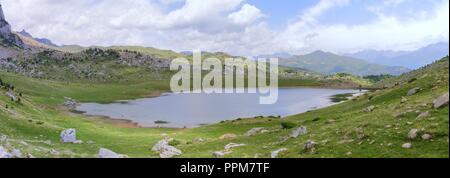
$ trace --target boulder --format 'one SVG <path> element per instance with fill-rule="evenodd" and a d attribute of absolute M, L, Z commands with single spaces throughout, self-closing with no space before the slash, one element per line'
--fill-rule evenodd
<path fill-rule="evenodd" d="M 449 93 L 447 93 L 434 100 L 433 102 L 434 108 L 436 108 L 437 109 L 442 107 L 448 105 L 449 101 Z"/>
<path fill-rule="evenodd" d="M 246 133 L 245 136 L 252 136 L 257 134 L 264 130 L 264 128 L 260 127 L 258 128 L 253 128 Z"/>
<path fill-rule="evenodd" d="M 418 115 L 416 119 L 420 119 L 425 118 L 430 116 L 429 111 L 425 111 L 427 112 L 423 112 L 419 115 Z"/>
<path fill-rule="evenodd" d="M 300 127 L 299 127 L 295 129 L 290 133 L 290 137 L 293 138 L 297 138 L 298 136 L 307 134 L 307 128 L 303 126 L 302 126 Z"/>
<path fill-rule="evenodd" d="M 408 136 L 409 139 L 415 139 L 417 137 L 418 129 L 413 129 L 409 131 Z"/>
<path fill-rule="evenodd" d="M 169 145 L 170 141 L 174 140 L 171 138 L 166 138 L 162 140 L 161 140 L 155 144 L 152 148 L 152 151 L 159 151 L 163 150 L 164 146 Z"/>
<path fill-rule="evenodd" d="M 17 149 L 13 149 L 10 154 L 11 154 L 11 157 L 14 158 L 22 158 L 22 152 L 21 151 Z"/>
<path fill-rule="evenodd" d="M 402 148 L 409 149 L 413 146 L 412 145 L 411 143 L 406 143 L 402 145 Z"/>
<path fill-rule="evenodd" d="M 160 153 L 160 158 L 171 158 L 175 156 L 178 156 L 182 154 L 181 150 L 178 149 L 172 146 L 166 145 L 166 147 L 165 145 Z"/>
<path fill-rule="evenodd" d="M 310 140 L 308 140 L 304 147 L 305 150 L 311 150 L 315 149 L 316 143 L 314 141 Z"/>
<path fill-rule="evenodd" d="M 232 139 L 237 138 L 237 135 L 235 134 L 227 133 L 229 134 L 225 134 L 219 137 L 220 140 Z"/>
<path fill-rule="evenodd" d="M 371 112 L 375 110 L 375 106 L 372 105 L 372 106 L 367 107 L 366 110 L 367 112 Z"/>
<path fill-rule="evenodd" d="M 422 137 L 423 140 L 427 140 L 431 139 L 432 136 L 429 134 L 426 134 L 422 135 Z"/>
<path fill-rule="evenodd" d="M 102 148 L 101 147 L 98 153 L 98 157 L 101 158 L 125 158 L 126 156 L 119 154 L 116 153 L 108 149 Z"/>
<path fill-rule="evenodd" d="M 231 143 L 227 144 L 224 148 L 225 150 L 229 150 L 233 148 L 238 147 L 244 146 L 247 144 L 240 144 L 234 143 Z"/>
<path fill-rule="evenodd" d="M 65 100 L 63 105 L 68 108 L 71 109 L 76 109 L 77 105 L 78 105 L 77 101 L 76 101 L 73 99 L 68 97 L 64 97 L 64 101 Z"/>
<path fill-rule="evenodd" d="M 12 155 L 5 150 L 1 145 L 0 147 L 0 158 L 12 158 Z"/>
<path fill-rule="evenodd" d="M 213 152 L 213 158 L 222 158 L 226 155 L 231 153 L 231 151 L 226 152 L 220 151 L 215 151 L 217 152 Z"/>
<path fill-rule="evenodd" d="M 283 148 L 281 148 L 277 150 L 271 152 L 271 158 L 277 158 L 280 153 L 285 152 L 289 149 Z"/>
<path fill-rule="evenodd" d="M 166 138 L 162 140 L 161 140 L 153 146 L 152 151 L 158 152 L 160 156 L 160 158 L 171 158 L 175 156 L 178 156 L 182 154 L 181 150 L 169 145 L 169 143 L 174 139 L 170 138 Z"/>
<path fill-rule="evenodd" d="M 417 87 L 415 88 L 414 88 L 408 91 L 407 96 L 411 96 L 417 93 L 421 90 L 421 88 Z"/>
<path fill-rule="evenodd" d="M 74 129 L 69 129 L 62 131 L 60 135 L 60 141 L 63 143 L 72 143 L 77 141 L 76 136 L 76 130 Z"/>

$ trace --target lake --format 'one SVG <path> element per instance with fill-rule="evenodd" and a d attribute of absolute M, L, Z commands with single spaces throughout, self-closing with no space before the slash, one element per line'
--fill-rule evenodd
<path fill-rule="evenodd" d="M 271 105 L 259 105 L 260 94 L 178 94 L 166 93 L 159 97 L 116 102 L 108 104 L 88 103 L 83 103 L 78 106 L 77 110 L 89 115 L 105 116 L 116 119 L 126 119 L 137 123 L 141 126 L 148 127 L 153 127 L 158 125 L 154 121 L 164 121 L 168 124 L 158 124 L 164 127 L 195 127 L 200 125 L 217 123 L 224 120 L 232 120 L 240 118 L 250 118 L 258 116 L 288 116 L 303 113 L 312 110 L 329 106 L 334 104 L 329 97 L 339 94 L 353 93 L 354 94 L 361 93 L 357 90 L 334 89 L 297 88 L 280 88 L 278 102 Z"/>

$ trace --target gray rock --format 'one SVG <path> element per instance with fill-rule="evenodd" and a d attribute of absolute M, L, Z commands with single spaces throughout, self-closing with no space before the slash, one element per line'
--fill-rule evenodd
<path fill-rule="evenodd" d="M 74 109 L 72 110 L 76 109 L 77 105 L 78 105 L 77 101 L 76 101 L 73 99 L 68 97 L 64 97 L 64 101 L 65 100 L 63 105 L 68 108 L 70 109 Z"/>
<path fill-rule="evenodd" d="M 5 150 L 1 145 L 0 148 L 0 158 L 12 158 L 12 154 L 11 154 Z"/>
<path fill-rule="evenodd" d="M 161 140 L 155 144 L 152 148 L 152 151 L 158 151 L 158 152 L 162 150 L 163 150 L 164 146 L 169 145 L 169 142 L 173 140 L 172 138 L 166 138 L 162 140 Z"/>
<path fill-rule="evenodd" d="M 98 157 L 101 158 L 126 158 L 126 156 L 124 155 L 118 154 L 108 149 L 104 148 L 100 148 L 99 152 L 98 153 Z"/>
<path fill-rule="evenodd" d="M 271 152 L 271 158 L 277 158 L 279 154 L 288 150 L 289 149 L 283 148 L 281 148 L 277 150 Z"/>
<path fill-rule="evenodd" d="M 72 143 L 77 141 L 76 136 L 76 130 L 74 129 L 69 129 L 62 131 L 60 135 L 60 141 L 63 143 Z"/>
<path fill-rule="evenodd" d="M 213 158 L 222 158 L 226 155 L 231 153 L 231 151 L 226 152 L 220 151 L 215 151 L 217 152 L 213 152 Z"/>
<path fill-rule="evenodd" d="M 21 151 L 17 149 L 13 149 L 10 154 L 11 154 L 11 157 L 14 158 L 22 158 L 22 152 Z"/>
<path fill-rule="evenodd" d="M 169 145 L 170 141 L 174 140 L 171 138 L 165 138 L 157 143 L 153 146 L 152 151 L 158 152 L 160 156 L 160 158 L 171 158 L 175 156 L 178 156 L 182 154 L 182 151 L 174 147 Z"/>
<path fill-rule="evenodd" d="M 423 112 L 419 115 L 418 115 L 416 119 L 420 119 L 425 118 L 430 116 L 429 111 L 425 111 L 427 112 Z"/>
<path fill-rule="evenodd" d="M 48 145 L 52 145 L 52 141 L 51 140 L 47 140 L 43 142 Z"/>
<path fill-rule="evenodd" d="M 0 144 L 2 142 L 6 142 L 8 137 L 5 135 L 0 135 Z"/>
<path fill-rule="evenodd" d="M 220 140 L 232 139 L 237 138 L 237 135 L 236 134 L 228 133 L 229 134 L 225 134 L 219 137 Z"/>
<path fill-rule="evenodd" d="M 422 137 L 423 140 L 428 140 L 432 138 L 433 137 L 429 134 L 426 134 L 422 135 Z"/>
<path fill-rule="evenodd" d="M 421 90 L 421 88 L 417 87 L 415 88 L 414 88 L 408 91 L 407 96 L 411 96 L 417 93 Z"/>
<path fill-rule="evenodd" d="M 17 101 L 19 99 L 10 91 L 9 91 L 4 94 L 9 98 L 14 101 Z"/>
<path fill-rule="evenodd" d="M 413 129 L 409 131 L 408 136 L 409 139 L 415 139 L 417 137 L 418 129 Z"/>
<path fill-rule="evenodd" d="M 366 110 L 367 112 L 371 112 L 375 110 L 375 106 L 372 105 L 372 106 L 367 107 Z"/>
<path fill-rule="evenodd" d="M 447 93 L 434 100 L 433 102 L 434 108 L 436 108 L 437 109 L 442 107 L 448 105 L 449 101 L 449 93 Z"/>
<path fill-rule="evenodd" d="M 265 129 L 261 127 L 259 128 L 254 128 L 248 131 L 245 135 L 246 136 L 252 136 L 257 134 L 264 130 Z"/>
<path fill-rule="evenodd" d="M 236 147 L 246 146 L 246 144 L 240 144 L 234 143 L 231 143 L 227 144 L 224 148 L 225 150 L 229 150 Z"/>
<path fill-rule="evenodd" d="M 307 128 L 303 126 L 302 126 L 300 127 L 299 127 L 295 129 L 290 133 L 290 137 L 292 138 L 296 138 L 301 135 L 304 135 L 308 133 L 307 130 Z"/>
<path fill-rule="evenodd" d="M 178 156 L 182 154 L 182 151 L 172 146 L 166 145 L 166 147 L 165 145 L 160 153 L 160 158 L 171 158 L 175 156 Z"/>
<path fill-rule="evenodd" d="M 72 143 L 77 144 L 83 144 L 85 142 L 81 140 L 77 140 Z"/>
<path fill-rule="evenodd" d="M 310 140 L 308 140 L 304 147 L 305 150 L 311 150 L 315 149 L 316 143 L 314 141 Z"/>
<path fill-rule="evenodd" d="M 50 152 L 50 154 L 55 155 L 59 155 L 60 153 L 60 152 L 54 149 L 51 149 Z"/>
<path fill-rule="evenodd" d="M 402 148 L 408 149 L 412 148 L 412 144 L 410 143 L 406 143 L 402 145 Z"/>

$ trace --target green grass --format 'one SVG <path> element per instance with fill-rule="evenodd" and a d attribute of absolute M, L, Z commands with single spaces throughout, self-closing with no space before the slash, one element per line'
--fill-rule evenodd
<path fill-rule="evenodd" d="M 95 157 L 99 148 L 103 147 L 131 157 L 157 157 L 158 155 L 149 150 L 158 141 L 166 136 L 177 139 L 177 147 L 183 151 L 182 157 L 212 157 L 212 152 L 222 150 L 227 143 L 243 143 L 247 146 L 235 148 L 227 157 L 251 158 L 256 157 L 270 157 L 270 152 L 280 148 L 285 148 L 289 150 L 279 156 L 296 158 L 311 157 L 401 157 L 449 157 L 448 106 L 438 109 L 432 108 L 430 104 L 434 99 L 449 91 L 448 84 L 448 58 L 434 65 L 412 74 L 404 74 L 418 79 L 410 83 L 403 77 L 390 79 L 389 83 L 399 82 L 399 85 L 368 93 L 354 100 L 347 101 L 330 107 L 285 118 L 258 118 L 242 119 L 189 129 L 145 128 L 122 128 L 102 120 L 90 118 L 75 114 L 70 114 L 59 109 L 65 95 L 83 102 L 109 102 L 121 99 L 139 98 L 154 92 L 167 90 L 167 81 L 151 80 L 145 82 L 131 81 L 124 83 L 70 83 L 36 79 L 5 73 L 0 73 L 2 80 L 14 85 L 17 90 L 23 93 L 22 104 L 13 103 L 5 95 L 0 95 L 0 132 L 11 138 L 11 146 L 22 149 L 26 153 L 30 153 L 37 157 Z M 60 131 L 69 128 L 77 128 L 79 139 L 84 141 L 93 140 L 95 144 L 62 144 L 58 141 Z M 286 123 L 308 127 L 308 134 L 282 142 L 282 138 L 288 136 L 292 129 L 281 129 L 281 124 Z M 412 141 L 406 137 L 412 128 L 420 129 L 419 138 L 424 132 L 433 135 L 431 140 L 416 139 Z M 256 127 L 265 127 L 269 132 L 249 137 L 243 136 L 247 131 Z M 318 143 L 314 152 L 304 151 L 303 146 L 308 140 L 313 140 Z M 220 136 L 227 133 L 238 134 L 237 138 L 229 140 L 219 140 Z M 416 112 L 430 111 L 431 117 L 418 120 Z M 415 87 L 421 87 L 422 91 L 415 95 L 406 96 L 408 90 Z M 59 155 L 49 155 L 48 150 L 53 148 L 66 153 Z M 412 149 L 405 149 L 400 146 L 408 142 L 412 143 Z M 395 113 L 409 111 L 400 118 L 393 117 Z M 200 143 L 193 143 L 195 138 L 202 138 L 207 141 Z M 371 105 L 376 107 L 372 113 L 364 110 Z M 50 146 L 42 142 L 50 139 L 54 144 Z M 408 102 L 400 104 L 401 97 L 406 97 Z M 29 145 L 20 144 L 24 139 Z M 6 103 L 10 108 L 5 109 Z"/>

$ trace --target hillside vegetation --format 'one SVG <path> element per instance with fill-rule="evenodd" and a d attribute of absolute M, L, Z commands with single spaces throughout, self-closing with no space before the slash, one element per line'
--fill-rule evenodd
<path fill-rule="evenodd" d="M 168 84 L 158 80 L 149 80 L 145 83 L 140 82 L 92 84 L 72 83 L 31 78 L 9 73 L 0 73 L 3 85 L 1 92 L 4 93 L 13 86 L 13 94 L 22 100 L 14 101 L 8 96 L 0 94 L 0 145 L 8 151 L 19 149 L 24 156 L 45 157 L 97 157 L 99 148 L 107 148 L 130 157 L 160 157 L 151 148 L 160 140 L 166 137 L 175 139 L 170 143 L 184 153 L 178 157 L 213 157 L 213 152 L 224 150 L 224 146 L 231 143 L 244 144 L 230 149 L 223 157 L 270 157 L 273 151 L 282 149 L 277 157 L 442 157 L 449 158 L 449 122 L 448 104 L 435 109 L 433 101 L 449 92 L 448 84 L 449 62 L 447 57 L 425 68 L 378 83 L 385 89 L 374 91 L 334 106 L 284 118 L 255 118 L 231 120 L 212 125 L 189 129 L 147 128 L 130 128 L 128 124 L 113 122 L 99 118 L 88 118 L 82 115 L 69 112 L 61 106 L 66 96 L 82 102 L 109 102 L 121 99 L 137 98 L 166 90 Z M 61 131 L 69 128 L 76 128 L 78 139 L 85 141 L 81 144 L 59 143 L 59 135 Z M 300 126 L 307 129 L 296 137 L 288 136 Z M 252 134 L 245 134 L 253 128 L 263 128 Z M 417 87 L 412 94 L 407 94 Z"/>

